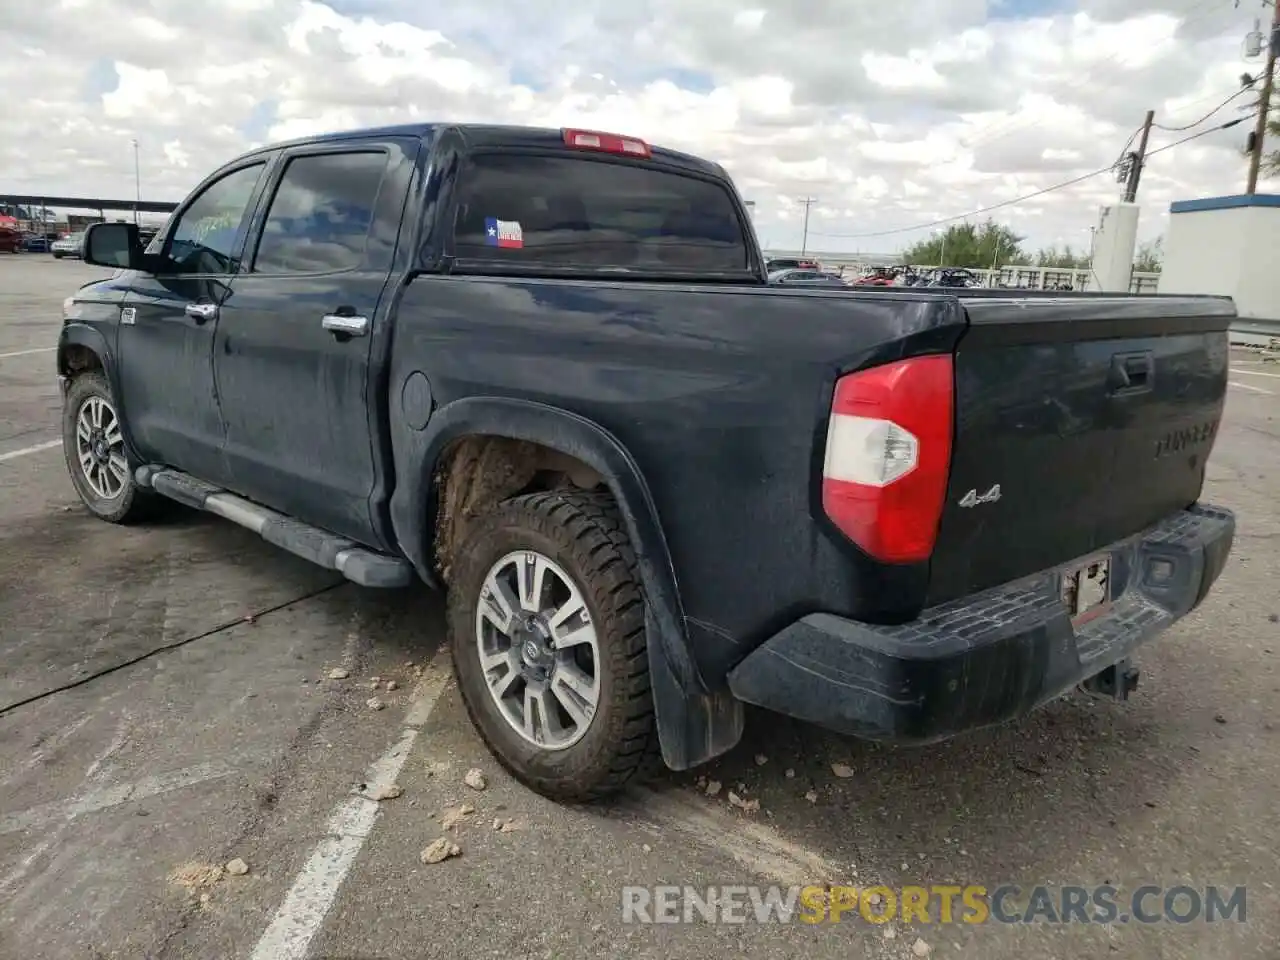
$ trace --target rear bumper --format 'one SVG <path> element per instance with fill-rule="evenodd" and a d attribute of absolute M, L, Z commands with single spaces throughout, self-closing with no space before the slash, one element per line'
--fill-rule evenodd
<path fill-rule="evenodd" d="M 1203 504 L 1170 516 L 1153 528 L 1097 552 L 1110 554 L 1111 608 L 1099 618 L 1074 628 L 1061 598 L 1062 575 L 1072 564 L 925 610 L 917 620 L 893 627 L 866 624 L 826 614 L 811 614 L 783 629 L 742 660 L 729 674 L 730 689 L 738 699 L 854 736 L 895 743 L 928 743 L 1020 716 L 1130 655 L 1133 650 L 1195 608 L 1221 573 L 1232 545 L 1235 523 L 1232 512 Z"/>

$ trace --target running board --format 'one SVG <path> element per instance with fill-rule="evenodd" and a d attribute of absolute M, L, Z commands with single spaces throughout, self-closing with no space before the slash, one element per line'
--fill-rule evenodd
<path fill-rule="evenodd" d="M 362 586 L 378 588 L 396 588 L 410 585 L 414 579 L 413 567 L 406 560 L 377 552 L 350 540 L 301 522 L 171 468 L 144 464 L 136 469 L 135 478 L 138 484 L 187 506 L 214 514 L 255 532 L 268 542 L 323 567 L 340 573 L 349 580 Z"/>

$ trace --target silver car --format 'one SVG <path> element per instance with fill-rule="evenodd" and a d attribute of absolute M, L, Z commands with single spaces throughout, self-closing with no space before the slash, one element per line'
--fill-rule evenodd
<path fill-rule="evenodd" d="M 82 257 L 83 232 L 78 232 L 69 235 L 52 243 L 49 248 L 54 258 L 59 259 L 66 257 L 78 258 Z"/>
<path fill-rule="evenodd" d="M 812 286 L 843 287 L 848 286 L 841 277 L 835 274 L 811 269 L 786 269 L 770 273 L 767 280 L 771 284 L 778 284 L 792 286 Z"/>

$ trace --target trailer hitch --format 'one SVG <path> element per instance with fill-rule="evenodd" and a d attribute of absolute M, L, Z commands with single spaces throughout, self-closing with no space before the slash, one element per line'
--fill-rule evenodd
<path fill-rule="evenodd" d="M 1079 686 L 1082 691 L 1095 697 L 1120 701 L 1125 701 L 1138 686 L 1140 673 L 1138 669 L 1132 665 L 1130 660 L 1125 659 L 1109 666 L 1095 675 L 1084 680 Z"/>

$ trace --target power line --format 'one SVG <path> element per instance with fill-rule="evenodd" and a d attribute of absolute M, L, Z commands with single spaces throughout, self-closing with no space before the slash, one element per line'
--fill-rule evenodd
<path fill-rule="evenodd" d="M 1250 86 L 1243 86 L 1198 120 L 1180 127 L 1171 127 L 1156 123 L 1152 124 L 1156 128 L 1168 132 L 1183 132 L 1198 126 L 1226 107 L 1230 103 L 1248 91 Z"/>
<path fill-rule="evenodd" d="M 1253 119 L 1256 115 L 1256 111 L 1251 113 L 1190 135 L 1174 142 L 1147 152 L 1148 157 L 1168 150 L 1207 135 L 1236 126 L 1248 120 Z"/>
<path fill-rule="evenodd" d="M 1112 168 L 1119 166 L 1123 161 L 1130 147 L 1141 132 L 1145 124 L 1136 127 L 1117 157 L 1116 161 L 1112 164 Z"/>
<path fill-rule="evenodd" d="M 815 236 L 837 239 L 850 239 L 880 237 L 922 230 L 967 219 L 1030 200 L 1080 183 L 1114 170 L 1113 164 L 1018 197 L 996 203 L 960 214 L 906 227 L 864 233 L 844 234 L 814 232 Z M 1252 118 L 1250 114 L 1201 131 L 1162 147 L 1147 151 L 1146 156 L 1150 157 L 1204 136 L 1239 124 Z"/>
<path fill-rule="evenodd" d="M 848 239 L 866 237 L 877 237 L 921 230 L 966 219 L 1029 200 L 1082 182 L 1113 170 L 1113 164 L 1054 185 L 1014 198 L 956 215 L 906 227 L 866 233 L 850 234 L 833 234 L 814 232 L 815 236 Z"/>
<path fill-rule="evenodd" d="M 981 145 L 998 141 L 1028 126 L 1038 126 L 1045 121 L 1041 118 L 1020 119 L 1013 115 L 977 132 L 977 136 L 965 145 L 971 150 Z M 1172 34 L 1155 44 L 1151 49 L 1156 50 L 1177 39 L 1177 32 L 1191 24 L 1196 23 L 1220 12 L 1221 8 L 1226 6 L 1229 0 L 1199 0 L 1184 7 L 1180 12 L 1185 19 L 1181 19 Z M 1093 66 L 1094 80 L 1098 79 L 1099 66 L 1107 65 L 1106 74 L 1112 74 L 1115 67 L 1122 69 L 1134 66 L 1133 54 L 1122 58 L 1116 55 L 1109 56 L 1099 64 Z M 1189 16 L 1207 7 L 1196 16 Z M 1118 78 L 1112 75 L 1112 81 Z"/>

